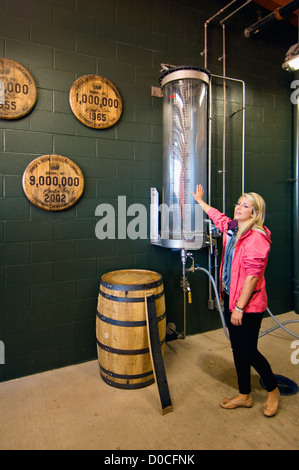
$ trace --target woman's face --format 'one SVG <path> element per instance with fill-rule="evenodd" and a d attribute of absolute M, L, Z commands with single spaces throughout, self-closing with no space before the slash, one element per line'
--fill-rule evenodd
<path fill-rule="evenodd" d="M 242 196 L 238 201 L 235 207 L 234 216 L 235 220 L 239 222 L 245 222 L 249 220 L 253 215 L 253 206 L 252 204 L 246 197 Z"/>

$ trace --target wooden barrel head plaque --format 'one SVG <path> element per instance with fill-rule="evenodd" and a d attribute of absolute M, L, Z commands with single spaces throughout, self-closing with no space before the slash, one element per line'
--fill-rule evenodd
<path fill-rule="evenodd" d="M 75 204 L 80 198 L 84 189 L 84 179 L 81 169 L 73 161 L 66 157 L 52 154 L 50 155 L 44 155 L 33 160 L 27 167 L 23 175 L 23 188 L 27 197 L 33 204 L 42 209 L 50 211 L 61 211 L 69 208 Z"/>
<path fill-rule="evenodd" d="M 12 60 L 4 58 L 0 58 L 0 119 L 16 119 L 24 116 L 30 112 L 36 104 L 37 98 L 37 90 L 35 82 L 29 71 L 22 65 Z"/>
<path fill-rule="evenodd" d="M 81 123 L 89 127 L 96 129 L 106 129 L 116 124 L 120 118 L 122 113 L 122 99 L 120 94 L 115 85 L 109 79 L 96 75 L 86 75 L 77 79 L 73 84 L 70 90 L 69 99 L 72 112 Z"/>

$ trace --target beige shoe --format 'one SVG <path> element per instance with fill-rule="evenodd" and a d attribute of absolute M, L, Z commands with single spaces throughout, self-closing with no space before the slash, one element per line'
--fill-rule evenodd
<path fill-rule="evenodd" d="M 277 388 L 272 391 L 273 392 L 268 392 L 267 400 L 266 401 L 263 405 L 263 412 L 266 417 L 272 417 L 276 415 L 278 410 L 280 393 L 278 387 Z"/>
<path fill-rule="evenodd" d="M 225 409 L 234 409 L 240 407 L 251 408 L 253 405 L 253 399 L 251 395 L 244 395 L 240 394 L 236 397 L 232 398 L 228 399 L 229 398 L 224 398 L 220 404 L 221 407 Z"/>

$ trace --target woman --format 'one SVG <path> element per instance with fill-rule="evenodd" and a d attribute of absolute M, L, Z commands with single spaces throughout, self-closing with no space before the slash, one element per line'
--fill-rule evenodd
<path fill-rule="evenodd" d="M 262 378 L 268 393 L 267 398 L 263 406 L 264 416 L 273 416 L 277 413 L 279 401 L 279 390 L 269 363 L 263 355 L 257 350 L 258 337 L 263 314 L 267 307 L 267 298 L 264 274 L 270 249 L 270 232 L 263 224 L 265 216 L 265 203 L 262 197 L 255 193 L 244 193 L 235 205 L 234 221 L 203 201 L 204 190 L 201 185 L 197 185 L 196 193 L 192 193 L 195 199 L 212 220 L 218 229 L 223 232 L 223 250 L 220 271 L 220 278 L 224 300 L 224 314 L 229 331 L 234 360 L 238 379 L 239 395 L 230 399 L 225 398 L 220 404 L 223 408 L 232 409 L 239 407 L 253 407 L 253 401 L 251 390 L 250 369 L 252 365 Z"/>

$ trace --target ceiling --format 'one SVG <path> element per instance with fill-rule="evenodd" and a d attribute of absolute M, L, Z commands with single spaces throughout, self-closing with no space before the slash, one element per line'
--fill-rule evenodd
<path fill-rule="evenodd" d="M 271 12 L 275 11 L 276 9 L 289 3 L 290 3 L 290 0 L 254 0 L 255 2 Z M 291 23 L 298 27 L 298 14 L 299 10 L 296 10 L 296 11 L 287 17 L 286 19 Z"/>

